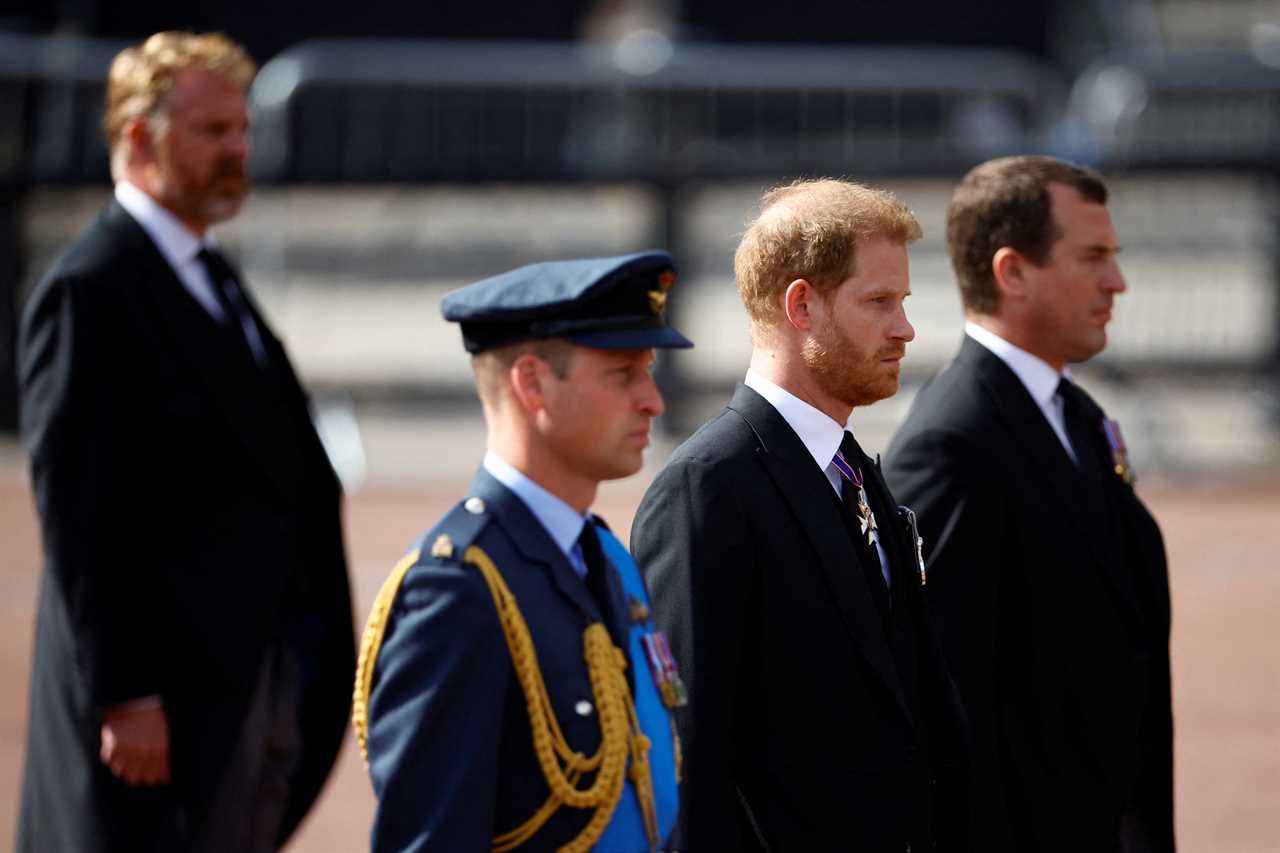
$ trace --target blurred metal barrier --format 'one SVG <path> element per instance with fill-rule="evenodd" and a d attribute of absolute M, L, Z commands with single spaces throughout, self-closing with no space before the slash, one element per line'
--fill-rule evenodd
<path fill-rule="evenodd" d="M 1016 53 L 978 49 L 767 47 L 679 44 L 658 36 L 608 47 L 573 44 L 346 40 L 305 42 L 266 63 L 254 85 L 256 175 L 269 181 L 637 180 L 663 181 L 821 172 L 921 174 L 952 171 L 986 156 L 1027 149 L 1062 101 L 1059 86 L 1048 68 Z"/>
<path fill-rule="evenodd" d="M 0 32 L 0 179 L 23 185 L 97 183 L 107 180 L 107 150 L 100 128 L 106 76 L 112 57 L 128 43 L 116 40 Z"/>
<path fill-rule="evenodd" d="M 1094 135 L 1097 146 L 1110 169 L 1196 168 L 1249 168 L 1271 173 L 1280 165 L 1280 53 L 1268 64 L 1255 54 L 1243 52 L 1203 51 L 1179 53 L 1163 52 L 1099 61 L 1087 68 L 1074 83 L 1068 103 L 1068 116 Z"/>

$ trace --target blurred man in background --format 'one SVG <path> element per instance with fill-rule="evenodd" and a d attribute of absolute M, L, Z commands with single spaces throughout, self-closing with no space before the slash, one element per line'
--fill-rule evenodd
<path fill-rule="evenodd" d="M 842 181 L 819 180 L 782 187 L 766 194 L 734 257 L 738 288 L 750 319 L 753 350 L 749 372 L 726 408 L 677 449 L 644 496 L 633 527 L 632 547 L 655 597 L 657 619 L 688 674 L 690 704 L 676 711 L 687 765 L 676 848 L 687 853 L 736 853 L 740 851 L 838 851 L 964 850 L 965 735 L 962 713 L 934 636 L 916 568 L 915 539 L 878 471 L 846 428 L 852 411 L 896 393 L 901 359 L 914 333 L 903 308 L 909 289 L 907 245 L 922 233 L 913 215 L 889 193 Z"/>
<path fill-rule="evenodd" d="M 285 354 L 235 270 L 218 249 L 208 228 L 237 214 L 247 192 L 248 120 L 246 92 L 256 70 L 245 52 L 223 36 L 160 33 L 115 57 L 108 81 L 105 120 L 115 186 L 114 199 L 38 284 L 25 308 L 20 341 L 21 414 L 46 556 L 37 620 L 26 762 L 17 846 L 22 851 L 271 851 L 282 845 L 313 803 L 336 757 L 349 704 L 349 674 L 354 662 L 349 595 L 339 513 L 340 488 L 309 418 L 307 401 Z"/>
<path fill-rule="evenodd" d="M 371 839 L 375 853 L 456 853 L 493 850 L 649 853 L 663 848 L 675 821 L 679 751 L 668 709 L 682 700 L 676 668 L 654 628 L 640 572 L 624 547 L 589 510 L 601 481 L 630 476 L 640 469 L 652 422 L 664 405 L 651 373 L 655 348 L 692 346 L 663 320 L 667 293 L 675 278 L 671 258 L 661 251 L 627 256 L 534 264 L 474 284 L 445 297 L 444 318 L 460 323 L 483 407 L 489 448 L 465 498 L 428 531 L 381 589 L 362 640 L 354 720 L 379 802 Z"/>
<path fill-rule="evenodd" d="M 1173 851 L 1172 734 L 1169 657 L 1169 593 L 1163 541 L 1156 523 L 1136 495 L 1120 429 L 1071 378 L 1068 365 L 1084 362 L 1104 349 L 1114 299 L 1127 288 L 1115 259 L 1119 249 L 1102 180 L 1091 171 L 1048 157 L 1010 157 L 985 163 L 971 170 L 955 193 L 948 212 L 948 244 L 968 321 L 958 357 L 920 392 L 887 455 L 886 476 L 893 490 L 919 513 L 925 544 L 930 596 L 945 651 L 972 721 L 979 760 L 975 796 L 979 850 L 1020 852 Z"/>

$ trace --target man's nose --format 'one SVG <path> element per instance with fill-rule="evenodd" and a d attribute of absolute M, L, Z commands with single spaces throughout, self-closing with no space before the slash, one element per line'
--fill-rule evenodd
<path fill-rule="evenodd" d="M 1112 293 L 1121 293 L 1127 291 L 1127 283 L 1116 261 L 1112 259 L 1102 281 L 1102 289 L 1107 292 Z"/>
<path fill-rule="evenodd" d="M 892 331 L 892 338 L 909 342 L 915 338 L 915 331 L 913 326 L 907 317 L 905 306 L 900 306 L 896 313 L 895 322 Z"/>
<path fill-rule="evenodd" d="M 653 417 L 659 417 L 665 410 L 665 404 L 661 392 L 651 374 L 646 379 L 639 399 L 638 406 L 641 411 Z"/>

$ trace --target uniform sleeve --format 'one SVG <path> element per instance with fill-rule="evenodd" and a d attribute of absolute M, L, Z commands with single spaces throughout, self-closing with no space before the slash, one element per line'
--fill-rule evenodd
<path fill-rule="evenodd" d="M 650 487 L 637 512 L 630 543 L 653 597 L 655 622 L 667 635 L 688 689 L 689 705 L 674 710 L 684 758 L 677 830 L 670 846 L 685 853 L 733 853 L 744 847 L 742 813 L 734 773 L 734 757 L 739 748 L 737 712 L 747 700 L 740 696 L 739 684 L 754 575 L 752 528 L 729 481 L 712 468 L 692 461 L 667 466 Z"/>
<path fill-rule="evenodd" d="M 370 700 L 369 745 L 370 771 L 378 803 L 372 834 L 372 853 L 452 853 L 488 850 L 495 832 L 494 820 L 503 709 L 511 671 L 508 652 L 490 593 L 477 569 L 453 563 L 430 563 L 414 567 L 406 576 L 393 609 L 379 656 Z"/>
<path fill-rule="evenodd" d="M 996 477 L 983 467 L 993 463 L 959 433 L 927 430 L 892 444 L 885 469 L 886 479 L 897 498 L 917 513 L 928 577 L 927 600 L 948 667 L 963 702 L 974 741 L 976 789 L 972 799 L 978 810 L 976 831 L 982 836 L 1007 825 L 1007 820 L 988 811 L 1003 808 L 1005 800 L 997 762 L 998 748 L 996 693 L 996 665 L 1001 642 L 999 604 L 1007 579 L 1004 551 L 1010 546 L 1005 527 L 1008 511 Z"/>
<path fill-rule="evenodd" d="M 127 518 L 145 518 L 146 509 L 131 491 L 145 449 L 137 447 L 140 402 L 133 395 L 145 366 L 123 364 L 117 329 L 107 310 L 93 299 L 92 283 L 72 278 L 42 283 L 24 315 L 20 344 L 21 419 L 24 444 L 31 458 L 33 482 L 49 573 L 69 616 L 77 662 L 88 681 L 89 693 L 98 708 L 161 691 L 153 647 L 159 585 L 147 541 L 131 541 Z"/>

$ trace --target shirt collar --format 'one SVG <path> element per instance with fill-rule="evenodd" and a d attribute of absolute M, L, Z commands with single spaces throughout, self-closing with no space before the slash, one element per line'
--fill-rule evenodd
<path fill-rule="evenodd" d="M 797 435 L 820 468 L 825 470 L 830 464 L 840 446 L 846 426 L 840 424 L 818 409 L 787 391 L 749 368 L 743 384 L 757 392 L 773 406 Z"/>
<path fill-rule="evenodd" d="M 485 470 L 519 497 L 526 505 L 563 553 L 569 555 L 581 534 L 587 519 L 564 501 L 541 486 L 497 455 L 493 450 L 488 450 L 482 463 Z"/>
<path fill-rule="evenodd" d="M 965 333 L 998 357 L 1014 372 L 1039 406 L 1044 407 L 1050 402 L 1056 393 L 1061 377 L 1070 375 L 1069 371 L 1059 372 L 1042 359 L 1014 345 L 993 332 L 971 321 L 965 323 Z"/>
<path fill-rule="evenodd" d="M 205 241 L 198 237 L 170 212 L 139 188 L 127 181 L 122 180 L 115 183 L 114 196 L 117 201 L 140 225 L 156 245 L 171 266 L 178 268 L 190 262 L 204 245 L 215 245 L 211 235 L 207 234 Z"/>

